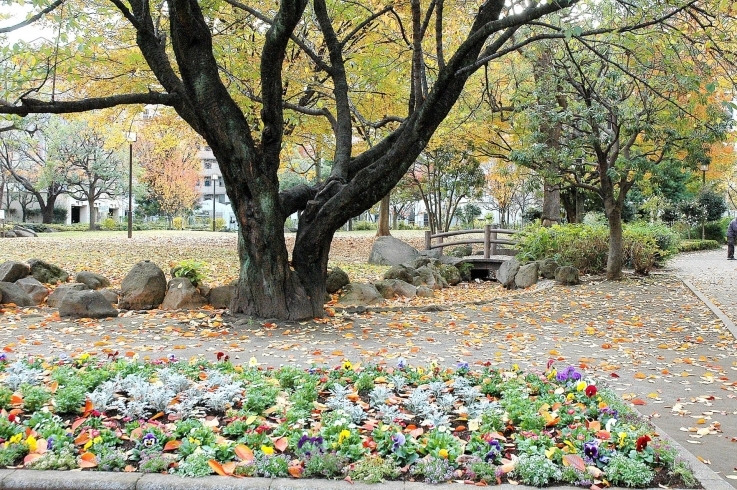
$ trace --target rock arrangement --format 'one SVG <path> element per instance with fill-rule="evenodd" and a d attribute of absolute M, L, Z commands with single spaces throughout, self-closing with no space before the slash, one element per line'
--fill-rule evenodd
<path fill-rule="evenodd" d="M 235 284 L 210 288 L 202 284 L 195 286 L 187 277 L 175 277 L 168 281 L 162 269 L 151 261 L 146 260 L 136 263 L 122 281 L 120 290 L 110 289 L 110 280 L 95 272 L 83 271 L 76 274 L 73 282 L 69 282 L 70 275 L 59 267 L 39 259 L 31 259 L 26 262 L 10 261 L 0 264 L 0 303 L 24 307 L 45 304 L 50 307 L 58 308 L 60 316 L 74 318 L 104 318 L 117 316 L 119 312 L 114 306 L 122 310 L 149 310 L 153 309 L 184 310 L 199 309 L 208 304 L 215 308 L 227 308 L 235 293 Z M 346 306 L 365 306 L 377 304 L 395 297 L 433 297 L 436 290 L 453 286 L 470 279 L 466 263 L 460 258 L 442 255 L 439 250 L 421 252 L 393 237 L 382 237 L 376 240 L 370 262 L 392 266 L 384 275 L 382 280 L 369 284 L 350 283 L 348 275 L 338 267 L 329 270 L 326 279 L 326 294 L 340 293 L 339 303 Z M 579 284 L 579 271 L 572 267 L 559 267 L 552 258 L 523 265 L 513 258 L 502 264 L 495 277 L 506 289 L 527 288 L 535 284 L 541 276 L 568 285 Z"/>
<path fill-rule="evenodd" d="M 3 238 L 32 237 L 37 237 L 37 233 L 33 230 L 19 225 L 14 225 L 13 229 L 7 230 L 0 232 L 0 238 L 5 237 Z"/>

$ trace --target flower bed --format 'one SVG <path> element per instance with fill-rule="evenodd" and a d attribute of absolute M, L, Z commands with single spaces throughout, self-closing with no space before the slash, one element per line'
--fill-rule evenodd
<path fill-rule="evenodd" d="M 248 366 L 233 365 L 222 352 L 214 363 L 201 359 L 178 361 L 174 357 L 147 362 L 130 359 L 100 359 L 87 356 L 50 362 L 42 359 L 0 360 L 0 465 L 10 467 L 117 471 L 164 472 L 191 477 L 213 474 L 242 476 L 334 478 L 370 482 L 403 479 L 435 483 L 452 480 L 493 484 L 512 481 L 537 486 L 564 483 L 596 488 L 610 484 L 637 487 L 659 484 L 696 485 L 690 470 L 673 449 L 658 440 L 652 430 L 609 391 L 598 388 L 573 367 L 537 374 L 479 366 L 476 371 L 463 364 L 454 369 L 411 367 L 401 360 L 396 367 L 356 366 L 347 361 L 334 369 L 316 368 L 306 371 L 294 368 L 262 369 L 253 358 Z"/>

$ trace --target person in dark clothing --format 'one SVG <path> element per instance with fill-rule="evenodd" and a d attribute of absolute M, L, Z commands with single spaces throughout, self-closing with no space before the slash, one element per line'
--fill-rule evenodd
<path fill-rule="evenodd" d="M 728 260 L 734 260 L 735 242 L 736 237 L 737 239 L 737 217 L 735 217 L 729 224 L 727 231 L 728 258 Z"/>

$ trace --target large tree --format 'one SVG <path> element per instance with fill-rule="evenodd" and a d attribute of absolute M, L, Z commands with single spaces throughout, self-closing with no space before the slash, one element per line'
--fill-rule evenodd
<path fill-rule="evenodd" d="M 237 0 L 200 3 L 194 0 L 170 0 L 158 3 L 141 0 L 112 0 L 85 6 L 84 13 L 71 19 L 56 15 L 60 25 L 120 33 L 119 51 L 101 52 L 109 44 L 93 36 L 68 36 L 68 44 L 32 59 L 14 57 L 8 63 L 33 64 L 23 77 L 6 81 L 0 113 L 65 112 L 107 108 L 123 104 L 169 104 L 211 147 L 223 172 L 226 189 L 238 220 L 241 272 L 230 311 L 258 316 L 297 319 L 322 316 L 328 254 L 334 233 L 342 224 L 385 197 L 411 166 L 455 104 L 469 78 L 483 65 L 541 36 L 520 33 L 520 27 L 536 22 L 546 30 L 544 36 L 564 38 L 576 19 L 538 21 L 545 16 L 577 4 L 579 0 L 539 2 L 492 0 L 480 3 L 411 0 L 407 3 L 283 0 L 273 9 L 262 3 L 263 10 Z M 320 184 L 279 191 L 278 177 L 285 134 L 293 122 L 291 113 L 320 116 L 329 122 L 334 136 L 335 148 L 331 173 Z M 354 116 L 369 98 L 362 79 L 389 78 L 405 89 L 406 114 L 378 116 L 371 125 L 388 127 L 388 135 L 361 153 L 354 153 Z M 95 59 L 84 71 L 96 76 L 84 76 L 75 93 L 86 98 L 54 97 L 50 84 L 59 74 L 80 73 L 70 63 Z M 621 22 L 649 22 L 675 8 L 670 3 L 633 9 Z M 283 224 L 287 215 L 302 210 L 291 261 L 285 243 Z M 381 57 L 369 71 L 358 61 L 363 57 Z M 14 67 L 2 70 L 6 78 L 19 71 Z M 103 85 L 116 95 L 99 95 Z M 124 48 L 133 40 L 139 53 Z M 109 60 L 107 74 L 99 67 Z"/>

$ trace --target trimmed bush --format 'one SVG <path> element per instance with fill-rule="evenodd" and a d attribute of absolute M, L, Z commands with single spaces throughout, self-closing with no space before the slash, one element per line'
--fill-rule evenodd
<path fill-rule="evenodd" d="M 710 250 L 717 249 L 721 247 L 720 243 L 714 240 L 682 240 L 680 243 L 678 248 L 679 252 L 690 252 L 702 250 Z"/>

